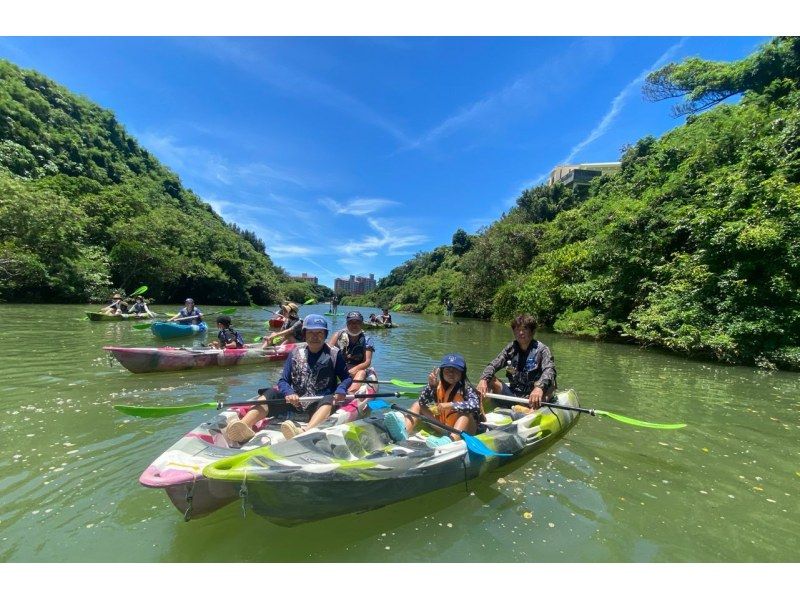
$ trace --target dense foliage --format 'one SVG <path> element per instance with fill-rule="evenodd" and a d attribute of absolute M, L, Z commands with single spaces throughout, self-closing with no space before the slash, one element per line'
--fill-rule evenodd
<path fill-rule="evenodd" d="M 743 93 L 741 103 L 725 104 L 687 118 L 686 123 L 658 139 L 647 137 L 624 151 L 621 172 L 595 179 L 585 199 L 560 186 L 526 190 L 509 213 L 470 239 L 471 247 L 460 256 L 454 247 L 440 247 L 395 268 L 363 303 L 403 304 L 406 309 L 441 313 L 443 298 L 452 297 L 457 314 L 506 320 L 525 310 L 556 331 L 597 338 L 622 339 L 728 362 L 800 369 L 800 58 L 800 41 L 796 38 L 775 38 L 752 56 L 729 65 L 692 59 L 660 70 L 649 82 L 671 92 L 661 97 L 689 96 L 680 112 L 694 112 L 734 93 Z"/>
<path fill-rule="evenodd" d="M 188 294 L 205 303 L 272 304 L 289 293 L 295 299 L 323 296 L 306 283 L 295 283 L 273 265 L 262 242 L 255 234 L 226 223 L 192 192 L 183 188 L 177 176 L 136 143 L 109 112 L 40 75 L 0 60 L 0 301 L 80 301 L 105 299 L 112 288 L 132 289 L 144 283 L 150 287 L 148 294 L 162 302 L 180 301 Z"/>

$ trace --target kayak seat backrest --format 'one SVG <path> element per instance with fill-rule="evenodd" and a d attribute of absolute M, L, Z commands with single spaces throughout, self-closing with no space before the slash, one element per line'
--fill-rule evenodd
<path fill-rule="evenodd" d="M 339 426 L 329 431 L 327 437 L 334 455 L 338 458 L 351 460 L 360 459 L 377 451 L 382 451 L 389 441 L 388 436 L 379 428 L 373 425 L 365 424 L 362 420 Z"/>

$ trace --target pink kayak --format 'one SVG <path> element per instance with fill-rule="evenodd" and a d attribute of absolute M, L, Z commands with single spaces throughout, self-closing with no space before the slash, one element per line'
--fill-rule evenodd
<path fill-rule="evenodd" d="M 107 346 L 103 348 L 113 355 L 125 368 L 135 373 L 144 373 L 164 371 L 172 371 L 219 366 L 223 367 L 261 363 L 285 360 L 297 344 L 286 344 L 263 349 L 260 343 L 247 345 L 240 349 L 224 349 L 184 347 L 132 348 Z"/>

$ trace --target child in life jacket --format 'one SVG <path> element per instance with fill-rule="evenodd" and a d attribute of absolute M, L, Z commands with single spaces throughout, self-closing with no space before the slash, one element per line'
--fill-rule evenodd
<path fill-rule="evenodd" d="M 418 399 L 410 409 L 412 412 L 430 417 L 458 430 L 472 434 L 476 432 L 478 422 L 482 420 L 481 405 L 479 395 L 466 379 L 467 367 L 463 356 L 453 353 L 444 356 L 439 366 L 429 374 L 428 384 L 421 392 Z M 396 441 L 405 440 L 412 432 L 417 419 L 395 411 L 385 413 L 384 422 L 391 437 Z M 457 434 L 441 436 L 431 436 L 425 441 L 430 447 L 440 446 L 461 439 Z"/>

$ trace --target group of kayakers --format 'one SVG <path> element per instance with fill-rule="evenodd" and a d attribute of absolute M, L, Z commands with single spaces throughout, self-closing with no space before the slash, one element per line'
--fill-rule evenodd
<path fill-rule="evenodd" d="M 308 315 L 299 325 L 300 338 L 306 343 L 293 349 L 275 387 L 259 389 L 258 405 L 251 408 L 239 419 L 228 424 L 224 433 L 229 442 L 244 443 L 252 438 L 260 421 L 269 416 L 286 416 L 280 430 L 287 439 L 318 426 L 338 408 L 362 412 L 366 401 L 346 400 L 347 395 L 357 390 L 365 379 L 375 379 L 371 364 L 375 348 L 372 339 L 364 334 L 364 317 L 359 311 L 347 313 L 345 328 L 334 333 L 327 345 L 328 323 L 322 315 Z M 404 441 L 412 433 L 417 422 L 414 414 L 430 417 L 458 431 L 475 434 L 484 420 L 484 400 L 488 393 L 527 398 L 528 407 L 521 406 L 515 401 L 493 400 L 497 406 L 510 407 L 512 412 L 525 413 L 537 408 L 556 390 L 556 372 L 550 348 L 533 338 L 538 324 L 531 315 L 519 315 L 510 324 L 515 337 L 484 369 L 476 387 L 468 380 L 466 360 L 460 353 L 448 353 L 428 376 L 427 384 L 410 410 L 412 416 L 389 410 L 384 417 L 385 428 L 393 441 Z M 459 434 L 431 435 L 426 441 L 430 447 L 440 446 L 459 439 Z M 500 381 L 495 375 L 505 367 L 508 383 Z M 316 401 L 303 403 L 300 397 L 317 397 Z M 308 423 L 297 424 L 302 419 Z"/>
<path fill-rule="evenodd" d="M 347 312 L 346 327 L 335 332 L 326 343 L 329 333 L 327 319 L 314 313 L 300 320 L 298 304 L 288 302 L 281 305 L 279 314 L 284 318 L 281 329 L 266 336 L 262 348 L 267 349 L 279 338 L 285 343 L 299 344 L 290 352 L 276 387 L 259 389 L 258 405 L 243 411 L 241 418 L 228 424 L 223 433 L 230 443 L 245 443 L 253 437 L 259 423 L 268 416 L 286 416 L 280 430 L 287 439 L 316 427 L 338 409 L 350 411 L 355 416 L 363 411 L 367 401 L 347 400 L 347 395 L 356 392 L 366 380 L 378 380 L 371 364 L 376 345 L 364 331 L 364 316 L 358 311 Z M 494 398 L 495 405 L 523 413 L 539 407 L 556 390 L 556 371 L 550 348 L 534 338 L 537 327 L 536 319 L 529 315 L 519 315 L 510 323 L 514 337 L 483 370 L 476 387 L 468 380 L 466 359 L 457 352 L 448 353 L 428 375 L 427 384 L 410 410 L 411 415 L 389 410 L 384 417 L 385 428 L 394 441 L 403 441 L 411 435 L 417 423 L 416 414 L 433 418 L 455 430 L 475 434 L 484 420 L 484 402 L 487 394 L 504 395 L 515 398 L 527 398 L 528 407 L 522 407 L 517 402 Z M 212 343 L 216 348 L 230 349 L 244 347 L 243 336 L 232 328 L 230 316 L 221 315 L 217 317 L 218 339 Z M 192 299 L 187 297 L 184 307 L 170 320 L 182 324 L 199 324 L 204 316 Z M 458 433 L 430 435 L 426 443 L 434 447 L 459 439 Z M 391 326 L 392 319 L 388 309 L 382 309 L 382 316 L 370 315 L 370 322 Z M 121 309 L 122 297 L 117 293 L 112 304 Z M 506 369 L 507 382 L 500 381 L 496 373 Z M 137 297 L 137 305 L 150 313 L 141 297 Z M 317 397 L 315 401 L 300 400 L 305 397 Z"/>
<path fill-rule="evenodd" d="M 338 408 L 348 410 L 355 414 L 362 411 L 364 402 L 357 399 L 346 400 L 347 394 L 356 391 L 367 377 L 374 374 L 371 368 L 372 358 L 375 348 L 372 339 L 365 335 L 363 329 L 364 317 L 358 310 L 347 313 L 345 328 L 336 332 L 327 344 L 328 322 L 322 315 L 313 314 L 305 317 L 300 326 L 300 337 L 305 344 L 295 347 L 287 358 L 281 375 L 275 387 L 259 389 L 259 404 L 248 410 L 239 420 L 228 423 L 224 431 L 225 436 L 229 441 L 237 443 L 248 442 L 255 434 L 255 429 L 259 422 L 268 416 L 285 415 L 286 419 L 281 425 L 282 434 L 288 439 L 318 426 Z M 317 397 L 314 401 L 304 404 L 300 397 Z M 307 420 L 302 427 L 294 420 Z"/>
<path fill-rule="evenodd" d="M 120 293 L 115 293 L 112 297 L 111 303 L 99 312 L 105 315 L 133 315 L 143 317 L 154 317 L 154 315 L 149 309 L 142 295 L 136 296 L 133 305 L 130 307 Z"/>

